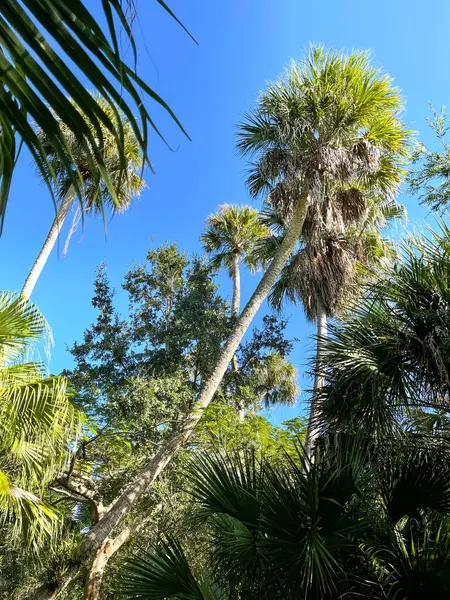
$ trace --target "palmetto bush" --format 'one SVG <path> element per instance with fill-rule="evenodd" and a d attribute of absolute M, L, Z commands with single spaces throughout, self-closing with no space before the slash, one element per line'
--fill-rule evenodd
<path fill-rule="evenodd" d="M 184 544 L 172 537 L 156 540 L 150 550 L 137 552 L 128 562 L 119 589 L 120 596 L 127 598 L 202 600 L 237 599 L 329 599 L 369 597 L 377 599 L 396 598 L 446 598 L 450 590 L 450 538 L 449 449 L 438 446 L 423 447 L 410 438 L 389 447 L 368 446 L 363 439 L 334 436 L 322 440 L 315 450 L 313 462 L 307 464 L 300 450 L 297 460 L 286 458 L 275 466 L 264 460 L 257 461 L 253 455 L 199 456 L 191 465 L 193 507 L 189 519 L 193 529 L 206 531 L 201 563 L 192 568 L 183 548 L 189 539 Z"/>
<path fill-rule="evenodd" d="M 349 317 L 331 325 L 331 336 L 325 347 L 322 368 L 326 381 L 323 391 L 323 420 L 326 427 L 336 429 L 360 427 L 371 433 L 383 436 L 401 428 L 405 417 L 419 409 L 430 411 L 447 409 L 450 387 L 450 229 L 442 223 L 438 232 L 431 232 L 429 236 L 410 240 L 404 247 L 404 260 L 388 273 L 382 273 L 379 279 L 368 291 L 366 300 L 353 310 Z"/>

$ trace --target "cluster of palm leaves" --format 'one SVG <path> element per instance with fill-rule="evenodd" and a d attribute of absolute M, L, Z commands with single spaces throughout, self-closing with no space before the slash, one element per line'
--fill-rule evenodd
<path fill-rule="evenodd" d="M 330 326 L 332 337 L 327 343 L 321 369 L 327 378 L 322 391 L 323 416 L 328 425 L 337 428 L 350 427 L 366 428 L 371 434 L 381 436 L 400 430 L 409 412 L 417 410 L 445 410 L 448 403 L 449 392 L 450 292 L 450 230 L 443 222 L 438 232 L 430 232 L 430 236 L 413 239 L 404 246 L 404 260 L 385 273 L 369 289 L 365 301 L 356 306 L 348 318 Z"/>
<path fill-rule="evenodd" d="M 2 292 L 0 298 L 0 521 L 12 523 L 14 535 L 23 534 L 23 541 L 28 545 L 35 545 L 46 536 L 48 540 L 54 532 L 57 516 L 53 509 L 39 498 L 39 494 L 51 480 L 68 458 L 68 440 L 73 439 L 79 425 L 79 415 L 70 400 L 65 377 L 47 375 L 44 363 L 31 361 L 29 356 L 33 346 L 44 336 L 49 336 L 48 325 L 36 307 L 21 297 Z"/>

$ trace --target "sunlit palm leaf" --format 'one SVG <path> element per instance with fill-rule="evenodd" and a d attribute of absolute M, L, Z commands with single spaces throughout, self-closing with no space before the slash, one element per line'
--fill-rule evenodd
<path fill-rule="evenodd" d="M 41 544 L 44 539 L 49 540 L 54 534 L 56 530 L 58 516 L 53 510 L 35 495 L 21 488 L 10 483 L 6 474 L 0 471 L 0 522 L 11 524 L 13 537 L 21 539 L 26 544 L 26 548 L 36 550 Z"/>
<path fill-rule="evenodd" d="M 79 187 L 79 174 L 74 169 L 71 155 L 54 115 L 67 124 L 85 151 L 91 163 L 95 163 L 113 198 L 115 193 L 103 156 L 102 126 L 112 134 L 119 149 L 121 163 L 124 169 L 126 164 L 123 148 L 124 133 L 119 119 L 112 121 L 106 111 L 95 102 L 72 68 L 73 62 L 114 111 L 117 105 L 129 120 L 142 151 L 144 161 L 149 161 L 147 150 L 149 128 L 159 132 L 146 106 L 145 99 L 152 99 L 166 110 L 184 131 L 170 107 L 121 58 L 117 41 L 117 22 L 123 27 L 134 48 L 132 33 L 127 23 L 122 0 L 102 0 L 111 40 L 81 0 L 72 0 L 69 4 L 63 0 L 5 0 L 0 7 L 0 69 L 1 73 L 0 100 L 0 156 L 0 226 L 3 225 L 9 188 L 17 152 L 15 136 L 27 145 L 47 183 L 52 183 L 48 178 L 49 166 L 46 155 L 35 133 L 35 126 L 44 131 L 55 151 L 60 157 L 75 188 Z M 165 3 L 158 0 L 163 8 L 176 18 Z M 80 110 L 75 109 L 69 98 L 73 100 Z M 88 128 L 87 121 L 93 126 Z"/>

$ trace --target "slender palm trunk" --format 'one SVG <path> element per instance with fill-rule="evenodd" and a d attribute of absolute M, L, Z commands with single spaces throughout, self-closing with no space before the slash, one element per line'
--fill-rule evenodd
<path fill-rule="evenodd" d="M 314 385 L 305 443 L 305 451 L 308 457 L 310 457 L 319 433 L 318 421 L 321 410 L 321 404 L 320 393 L 324 384 L 323 368 L 322 364 L 324 340 L 327 338 L 327 317 L 325 308 L 321 300 L 317 299 L 317 339 L 315 365 L 315 372 Z"/>
<path fill-rule="evenodd" d="M 25 298 L 29 299 L 40 275 L 52 251 L 60 232 L 68 212 L 76 196 L 76 190 L 71 186 L 61 202 L 54 220 L 39 254 L 23 286 L 21 293 Z"/>
<path fill-rule="evenodd" d="M 182 446 L 189 440 L 204 412 L 212 400 L 220 384 L 228 366 L 250 324 L 273 286 L 292 252 L 301 233 L 308 206 L 308 196 L 306 192 L 301 194 L 295 207 L 289 228 L 278 251 L 237 321 L 210 376 L 204 383 L 190 411 L 148 464 L 144 466 L 126 488 L 108 507 L 103 517 L 90 531 L 80 549 L 80 556 L 86 560 L 99 550 L 112 532 L 170 462 Z"/>
<path fill-rule="evenodd" d="M 235 253 L 231 256 L 233 261 L 232 266 L 231 273 L 233 285 L 233 293 L 231 311 L 232 316 L 236 319 L 239 317 L 240 307 L 240 280 L 239 257 L 239 253 Z M 239 367 L 236 354 L 234 354 L 231 362 L 233 371 L 237 373 Z M 243 421 L 245 417 L 244 409 L 241 404 L 238 409 L 238 415 L 239 421 Z"/>
<path fill-rule="evenodd" d="M 240 308 L 240 278 L 239 259 L 240 257 L 238 253 L 233 253 L 232 260 L 233 260 L 231 274 L 232 272 L 233 292 L 231 312 L 232 316 L 236 318 L 239 316 Z"/>

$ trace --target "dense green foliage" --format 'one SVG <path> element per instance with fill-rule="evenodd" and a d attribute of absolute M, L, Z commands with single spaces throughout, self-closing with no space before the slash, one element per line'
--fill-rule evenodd
<path fill-rule="evenodd" d="M 112 502 L 144 462 L 150 458 L 171 433 L 188 409 L 230 329 L 232 320 L 227 302 L 220 297 L 214 280 L 215 268 L 200 258 L 187 256 L 174 245 L 166 245 L 149 251 L 145 262 L 130 269 L 124 276 L 123 288 L 128 297 L 129 315 L 123 316 L 114 308 L 114 293 L 108 280 L 105 266 L 100 267 L 94 283 L 93 305 L 98 313 L 97 319 L 71 351 L 77 365 L 73 371 L 65 373 L 75 388 L 77 402 L 88 418 L 83 435 L 70 462 L 61 468 L 50 491 L 51 501 L 63 506 L 66 519 L 60 542 L 37 570 L 39 579 L 57 582 L 62 573 L 58 566 L 58 560 L 76 555 L 83 529 L 99 521 L 105 506 Z M 258 414 L 261 406 L 294 400 L 297 394 L 296 371 L 286 359 L 293 343 L 284 336 L 286 321 L 268 314 L 238 351 L 240 370 L 228 372 L 213 404 L 207 409 L 197 434 L 185 452 L 129 516 L 128 524 L 152 522 L 156 531 L 176 521 L 184 510 L 186 481 L 185 462 L 192 449 L 249 449 L 274 456 L 286 451 L 291 453 L 303 433 L 304 425 L 302 419 L 295 419 L 282 427 L 273 427 L 266 418 Z M 248 406 L 249 414 L 243 422 L 239 421 L 236 406 Z M 142 541 L 150 537 L 144 529 L 133 533 Z M 6 570 L 18 568 L 19 557 Z M 29 577 L 21 571 L 22 585 Z"/>
<path fill-rule="evenodd" d="M 309 460 L 299 445 L 297 455 L 256 457 L 254 453 L 229 450 L 227 455 L 199 453 L 188 466 L 192 507 L 186 518 L 188 531 L 209 522 L 199 551 L 201 568 L 192 563 L 182 538 L 167 536 L 152 545 L 149 551 L 129 558 L 119 592 L 128 598 L 186 598 L 190 600 L 255 598 L 355 599 L 364 596 L 376 599 L 447 598 L 450 591 L 450 483 L 448 465 L 450 454 L 447 413 L 448 381 L 450 231 L 444 226 L 439 234 L 412 240 L 405 248 L 402 264 L 382 275 L 366 290 L 367 300 L 343 320 L 331 325 L 331 336 L 324 344 L 322 433 Z"/>
<path fill-rule="evenodd" d="M 20 296 L 3 292 L 0 300 L 0 598 L 19 600 L 111 600 L 120 598 L 156 600 L 354 600 L 365 596 L 377 600 L 448 599 L 450 592 L 450 359 L 450 229 L 444 219 L 436 232 L 410 238 L 399 248 L 381 231 L 405 213 L 396 199 L 410 156 L 411 134 L 401 121 L 402 99 L 391 78 L 372 66 L 368 53 L 328 52 L 316 45 L 263 93 L 238 129 L 238 151 L 250 160 L 247 184 L 252 196 L 264 195 L 261 212 L 248 206 L 225 205 L 208 217 L 200 239 L 208 256 L 187 255 L 173 243 L 150 249 L 144 262 L 127 269 L 117 295 L 109 280 L 106 265 L 100 265 L 94 283 L 95 320 L 70 350 L 74 367 L 55 377 L 29 351 L 50 332 L 38 309 L 27 300 L 76 196 L 84 213 L 124 210 L 144 186 L 141 167 L 147 160 L 148 128 L 155 128 L 140 91 L 174 113 L 120 57 L 117 28 L 120 24 L 136 53 L 125 0 L 102 0 L 109 35 L 90 17 L 82 1 L 21 0 L 0 6 L 0 80 L 0 222 L 4 214 L 18 143 L 25 142 L 58 204 L 58 215 Z M 263 411 L 280 404 L 295 405 L 299 394 L 296 369 L 289 359 L 294 342 L 286 337 L 287 320 L 271 312 L 252 322 L 265 298 L 278 311 L 285 300 L 302 303 L 307 318 L 318 323 L 309 421 L 300 416 L 274 426 Z M 432 210 L 444 211 L 450 199 L 448 129 L 444 111 L 430 119 L 443 150 L 417 146 L 408 184 Z M 241 312 L 241 267 L 264 272 L 248 303 Z M 220 267 L 227 267 L 232 283 L 231 304 L 220 293 L 215 277 Z M 82 87 L 63 60 L 75 63 L 100 93 L 97 98 Z M 61 58 L 44 39 L 44 33 L 62 48 Z M 127 102 L 117 88 L 118 80 L 128 96 Z M 173 17 L 164 1 L 156 0 Z"/>

